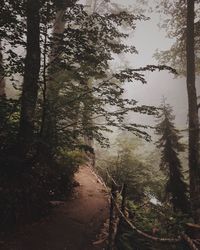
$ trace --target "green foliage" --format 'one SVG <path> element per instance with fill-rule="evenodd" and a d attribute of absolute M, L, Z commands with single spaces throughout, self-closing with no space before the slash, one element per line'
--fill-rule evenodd
<path fill-rule="evenodd" d="M 29 70 L 34 84 L 31 89 L 28 82 L 22 86 L 21 78 L 25 76 L 27 66 L 26 54 L 31 58 L 29 53 L 25 53 L 31 42 L 27 37 L 27 1 L 3 0 L 0 12 L 0 31 L 3 59 L 2 70 L 4 77 L 18 89 L 21 96 L 21 85 L 27 105 L 23 105 L 23 98 L 16 101 L 4 99 L 0 100 L 0 191 L 1 204 L 0 213 L 5 219 L 4 227 L 9 219 L 14 223 L 24 217 L 37 217 L 47 211 L 50 199 L 64 199 L 72 186 L 74 173 L 84 158 L 81 153 L 74 150 L 83 144 L 84 137 L 95 140 L 102 145 L 108 145 L 108 141 L 103 132 L 111 131 L 115 127 L 123 130 L 127 130 L 140 137 L 150 140 L 149 136 L 144 130 L 149 127 L 133 123 L 126 124 L 124 116 L 131 112 L 135 112 L 150 115 L 158 113 L 156 107 L 139 105 L 136 100 L 124 98 L 124 82 L 133 83 L 137 82 L 146 83 L 143 71 L 168 70 L 175 73 L 172 69 L 163 65 L 159 66 L 149 65 L 136 69 L 122 69 L 113 71 L 110 64 L 116 54 L 127 53 L 137 53 L 136 48 L 125 43 L 130 34 L 121 28 L 125 27 L 134 30 L 137 21 L 147 19 L 142 15 L 121 10 L 88 13 L 84 5 L 71 1 L 64 6 L 64 1 L 41 1 L 37 8 L 40 12 L 40 45 L 37 50 L 39 55 L 41 50 L 41 61 Z M 150 168 L 144 168 L 144 163 L 131 157 L 131 153 L 124 148 L 119 154 L 121 162 L 119 166 L 116 156 L 111 157 L 110 162 L 116 168 L 110 169 L 111 173 L 121 184 L 127 180 L 130 187 L 129 196 L 138 200 L 144 197 L 145 187 L 150 180 Z M 29 120 L 30 138 L 23 138 L 29 142 L 28 148 L 20 139 L 24 133 L 19 129 L 22 119 L 22 114 L 25 107 Z M 54 20 L 58 17 L 59 11 L 64 13 L 62 18 L 63 32 L 56 31 Z M 40 67 L 39 80 L 35 82 Z M 36 99 L 38 86 L 39 90 L 38 100 Z M 29 126 L 24 122 L 25 129 Z"/>
<path fill-rule="evenodd" d="M 72 2 L 65 9 L 66 13 L 63 17 L 63 23 L 66 25 L 62 34 L 50 34 L 53 28 L 52 19 L 55 19 L 56 11 L 60 10 L 60 4 L 56 5 L 54 1 L 42 1 L 40 12 L 41 12 L 41 39 L 40 43 L 42 57 L 41 64 L 40 81 L 41 93 L 38 104 L 37 129 L 45 142 L 55 151 L 57 146 L 59 147 L 65 144 L 78 144 L 83 134 L 95 139 L 102 144 L 108 144 L 103 132 L 109 130 L 113 126 L 128 130 L 148 140 L 148 136 L 138 124 L 125 124 L 123 116 L 132 111 L 151 115 L 156 113 L 155 107 L 143 106 L 138 106 L 136 100 L 127 100 L 122 97 L 124 92 L 123 83 L 126 81 L 133 82 L 138 81 L 146 84 L 142 71 L 149 71 L 169 69 L 169 67 L 149 65 L 138 69 L 128 69 L 116 72 L 112 72 L 110 68 L 110 62 L 113 58 L 114 54 L 127 53 L 137 53 L 135 47 L 126 45 L 125 40 L 130 35 L 121 29 L 124 24 L 131 29 L 135 29 L 136 21 L 146 19 L 143 15 L 130 13 L 125 11 L 119 10 L 115 13 L 111 11 L 87 13 L 86 9 L 83 5 Z M 24 69 L 24 58 L 19 50 L 25 51 L 26 46 L 25 37 L 26 33 L 25 20 L 25 10 L 26 4 L 21 0 L 18 6 L 15 1 L 8 1 L 8 3 L 3 2 L 1 13 L 8 12 L 8 20 L 3 20 L 1 30 L 2 36 L 6 41 L 6 46 L 3 47 L 5 56 L 4 64 L 6 75 L 12 80 L 14 85 L 17 85 L 16 77 L 23 75 Z M 9 30 L 13 32 L 4 33 L 4 30 Z"/>
<path fill-rule="evenodd" d="M 138 106 L 136 101 L 123 98 L 124 88 L 123 83 L 127 81 L 132 82 L 139 82 L 146 83 L 142 71 L 170 70 L 174 73 L 170 67 L 149 65 L 138 69 L 127 69 L 114 72 L 110 69 L 110 62 L 113 58 L 114 54 L 127 53 L 136 53 L 136 49 L 132 46 L 124 45 L 124 40 L 129 36 L 127 32 L 122 31 L 121 27 L 125 22 L 129 28 L 134 29 L 136 21 L 144 18 L 143 16 L 130 14 L 120 10 L 118 14 L 108 13 L 96 13 L 88 14 L 82 5 L 77 4 L 66 10 L 66 15 L 64 21 L 66 25 L 65 29 L 62 34 L 54 34 L 54 38 L 47 36 L 47 45 L 45 46 L 47 54 L 51 56 L 51 48 L 54 48 L 53 53 L 54 57 L 53 61 L 48 64 L 49 72 L 47 70 L 46 81 L 50 83 L 45 94 L 47 99 L 45 104 L 46 108 L 46 129 L 44 139 L 53 146 L 67 143 L 78 143 L 80 137 L 86 136 L 94 139 L 103 145 L 108 144 L 103 132 L 108 131 L 112 126 L 131 131 L 136 134 L 149 140 L 149 135 L 142 130 L 146 128 L 133 123 L 127 124 L 124 121 L 124 116 L 129 112 L 136 112 L 151 115 L 157 113 L 156 108 L 143 105 Z M 44 77 L 41 77 L 41 84 L 45 85 Z M 68 138 L 64 142 L 63 138 Z M 55 42 L 58 47 L 55 48 Z M 63 136 L 67 133 L 67 137 Z M 41 99 L 41 102 L 45 101 Z"/>
<path fill-rule="evenodd" d="M 155 195 L 159 192 L 159 188 L 162 189 L 162 184 L 158 175 L 157 170 L 152 166 L 146 163 L 144 155 L 140 155 L 140 151 L 143 146 L 143 142 L 138 138 L 129 132 L 124 132 L 120 134 L 115 142 L 116 147 L 115 152 L 111 153 L 102 152 L 102 156 L 98 156 L 98 151 L 97 154 L 97 169 L 100 174 L 109 185 L 112 184 L 110 180 L 107 176 L 107 171 L 119 185 L 127 184 L 127 194 L 130 199 L 136 202 L 142 202 L 145 198 L 150 199 L 151 196 L 155 197 Z"/>
<path fill-rule="evenodd" d="M 155 204 L 147 202 L 143 204 L 136 205 L 129 201 L 127 205 L 130 219 L 133 220 L 135 225 L 143 231 L 144 231 L 150 234 L 154 234 L 158 237 L 163 237 L 172 238 L 178 236 L 184 231 L 186 222 L 191 222 L 191 221 L 190 217 L 186 216 L 180 212 L 174 212 L 172 208 L 171 208 L 169 204 L 158 204 L 160 203 Z"/>
<path fill-rule="evenodd" d="M 1 167 L 0 170 L 0 196 L 1 204 L 0 208 L 1 220 L 2 222 L 0 226 L 3 229 L 11 227 L 14 223 L 20 223 L 34 220 L 39 218 L 49 211 L 50 206 L 49 201 L 56 199 L 62 200 L 66 198 L 73 186 L 73 174 L 77 171 L 79 164 L 84 163 L 84 155 L 80 152 L 76 151 L 68 152 L 61 152 L 57 158 L 53 158 L 49 154 L 44 156 L 45 152 L 40 145 L 40 150 L 35 157 L 25 161 L 21 161 L 19 157 L 15 155 L 16 149 L 12 154 L 12 158 L 6 158 L 1 155 L 0 162 Z M 8 155 L 11 156 L 11 152 L 7 151 Z M 31 171 L 28 165 L 32 166 Z"/>
<path fill-rule="evenodd" d="M 50 174 L 50 176 L 47 176 L 47 180 L 49 183 L 49 194 L 52 200 L 53 199 L 66 199 L 73 186 L 73 178 L 74 174 L 78 169 L 79 165 L 84 163 L 85 161 L 85 157 L 83 153 L 79 151 L 61 151 L 57 156 L 53 163 L 51 169 L 47 169 L 47 174 Z"/>
<path fill-rule="evenodd" d="M 190 217 L 186 217 L 181 213 L 174 213 L 171 208 L 171 207 L 166 205 L 162 206 L 158 204 L 156 205 L 149 203 L 145 203 L 141 205 L 136 205 L 132 202 L 128 200 L 127 206 L 128 208 L 129 218 L 137 228 L 148 234 L 156 237 L 165 238 L 174 238 L 179 236 L 185 229 L 185 224 L 191 221 Z M 186 248 L 180 244 L 164 244 L 149 240 L 141 236 L 135 231 L 129 228 L 125 222 L 123 222 L 121 230 L 121 235 L 117 241 L 118 249 L 126 250 L 130 249 L 153 250 L 167 249 L 181 250 Z"/>
<path fill-rule="evenodd" d="M 187 10 L 186 1 L 179 0 L 173 1 L 167 1 L 163 0 L 157 2 L 156 10 L 160 13 L 161 17 L 161 22 L 160 27 L 166 29 L 168 37 L 174 39 L 174 42 L 169 50 L 161 51 L 157 51 L 155 55 L 156 59 L 158 59 L 160 63 L 165 63 L 176 69 L 180 75 L 186 75 L 186 25 L 187 19 L 186 21 Z M 196 73 L 199 73 L 199 67 L 200 59 L 199 55 L 200 45 L 199 33 L 200 25 L 198 18 L 195 22 L 195 45 L 196 67 Z M 199 1 L 195 1 L 196 6 L 195 7 L 196 16 L 198 17 L 200 13 L 200 8 Z"/>
<path fill-rule="evenodd" d="M 127 132 L 123 132 L 118 137 L 114 144 L 115 146 L 115 151 L 109 154 L 104 151 L 101 154 L 97 152 L 97 170 L 109 186 L 111 182 L 106 173 L 107 171 L 119 185 L 126 183 L 128 187 L 127 192 L 126 213 L 130 221 L 140 230 L 156 237 L 171 238 L 178 237 L 185 229 L 185 224 L 192 221 L 190 217 L 180 211 L 174 211 L 170 203 L 162 202 L 165 192 L 164 186 L 165 184 L 165 179 L 155 162 L 159 162 L 159 153 L 157 156 L 157 153 L 145 156 L 144 151 L 144 146 L 141 140 Z M 124 222 L 119 229 L 119 234 L 116 240 L 117 249 L 124 250 L 132 249 L 151 250 L 169 249 L 180 250 L 185 248 L 180 244 L 163 244 L 149 240 L 141 236 Z"/>
<path fill-rule="evenodd" d="M 3 150 L 9 145 L 14 145 L 12 144 L 16 143 L 17 137 L 17 132 L 19 120 L 19 101 L 17 100 L 8 99 L 0 97 L 0 149 Z"/>
<path fill-rule="evenodd" d="M 15 223 L 22 223 L 36 219 L 38 219 L 49 211 L 50 207 L 49 201 L 53 199 L 66 199 L 73 186 L 73 175 L 77 170 L 79 165 L 85 161 L 85 157 L 82 152 L 76 150 L 72 151 L 63 149 L 57 150 L 56 155 L 52 156 L 47 146 L 44 144 L 36 137 L 32 145 L 32 149 L 29 156 L 25 159 L 21 158 L 17 138 L 18 140 L 19 108 L 19 101 L 10 99 L 0 98 L 0 118 L 1 122 L 0 133 L 0 138 L 1 142 L 0 147 L 0 212 L 0 219 L 1 221 L 0 226 L 1 230 L 10 229 Z"/>

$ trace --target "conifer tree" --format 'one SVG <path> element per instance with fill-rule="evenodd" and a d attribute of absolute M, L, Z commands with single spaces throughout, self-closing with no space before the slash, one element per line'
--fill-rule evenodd
<path fill-rule="evenodd" d="M 155 54 L 161 63 L 166 63 L 175 68 L 180 75 L 186 76 L 187 80 L 186 82 L 188 99 L 188 148 L 189 146 L 188 154 L 190 189 L 190 197 L 192 213 L 195 223 L 200 223 L 200 169 L 199 142 L 199 136 L 200 132 L 199 127 L 199 109 L 200 105 L 197 97 L 198 93 L 198 80 L 200 60 L 199 55 L 200 42 L 199 35 L 200 23 L 199 18 L 200 12 L 200 0 L 190 0 L 184 1 L 180 0 L 172 1 L 158 1 L 157 7 L 166 18 L 165 18 L 162 26 L 166 28 L 169 37 L 174 39 L 175 42 L 169 50 Z"/>
<path fill-rule="evenodd" d="M 179 152 L 184 152 L 184 146 L 179 141 L 181 137 L 178 130 L 175 128 L 174 121 L 174 117 L 172 113 L 172 108 L 167 104 L 163 101 L 161 105 L 161 112 L 158 117 L 159 121 L 156 127 L 156 132 L 160 137 L 157 142 L 157 146 L 161 151 L 161 158 L 160 165 L 161 169 L 166 175 L 167 180 L 166 185 L 166 193 L 170 200 L 173 206 L 174 211 L 180 210 L 184 213 L 189 212 L 189 204 L 187 194 L 187 188 L 186 184 L 183 179 L 182 169 L 181 162 L 179 158 Z"/>

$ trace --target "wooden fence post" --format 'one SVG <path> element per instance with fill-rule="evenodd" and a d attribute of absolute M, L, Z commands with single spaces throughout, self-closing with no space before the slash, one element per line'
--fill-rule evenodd
<path fill-rule="evenodd" d="M 126 198 L 127 188 L 127 184 L 124 183 L 122 189 L 122 197 L 121 208 L 120 208 L 123 214 L 125 214 L 126 204 Z M 117 246 L 118 238 L 120 237 L 122 228 L 123 220 L 123 218 L 121 214 L 119 216 L 119 221 L 117 227 L 117 231 L 115 236 L 115 240 L 114 241 L 117 248 Z"/>
<path fill-rule="evenodd" d="M 115 212 L 115 202 L 117 197 L 116 192 L 117 188 L 114 182 L 112 182 L 111 192 L 110 203 L 110 210 L 109 227 L 108 244 L 107 250 L 113 250 L 114 244 L 114 238 L 113 240 L 114 232 L 114 228 Z"/>
<path fill-rule="evenodd" d="M 127 188 L 127 184 L 124 183 L 123 185 L 122 192 L 122 197 L 121 210 L 123 214 L 125 213 L 126 203 L 126 198 Z"/>
<path fill-rule="evenodd" d="M 195 249 L 200 249 L 200 225 L 189 223 L 187 223 L 186 226 L 185 234 L 182 235 L 184 240 L 186 241 L 187 245 L 189 245 L 192 250 Z"/>

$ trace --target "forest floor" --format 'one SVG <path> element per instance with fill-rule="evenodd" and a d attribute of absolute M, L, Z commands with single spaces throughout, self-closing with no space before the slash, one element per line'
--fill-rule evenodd
<path fill-rule="evenodd" d="M 103 250 L 105 242 L 100 244 L 93 244 L 98 241 L 98 236 L 103 227 L 104 224 L 108 218 L 108 197 L 105 189 L 92 172 L 88 166 L 81 166 L 75 176 L 75 180 L 80 184 L 74 188 L 74 191 L 69 200 L 62 202 L 55 202 L 56 206 L 52 211 L 51 215 L 41 221 L 20 230 L 11 237 L 12 240 L 8 240 L 5 244 L 0 245 L 0 249 L 4 250 Z"/>

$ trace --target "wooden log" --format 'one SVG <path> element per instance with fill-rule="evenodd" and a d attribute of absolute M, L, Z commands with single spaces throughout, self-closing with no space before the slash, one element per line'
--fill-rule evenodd
<path fill-rule="evenodd" d="M 182 238 L 184 243 L 188 246 L 190 250 L 199 250 L 199 249 L 196 245 L 194 241 L 187 235 L 186 234 L 182 234 Z"/>
<path fill-rule="evenodd" d="M 123 229 L 122 230 L 123 224 L 123 222 L 124 220 L 121 214 L 118 211 L 119 215 L 119 220 L 117 226 L 115 238 L 114 240 L 116 248 L 119 249 L 118 246 L 118 241 Z M 122 213 L 125 214 L 126 206 L 126 198 L 127 186 L 124 182 L 122 189 L 121 196 L 122 194 L 121 209 Z"/>

